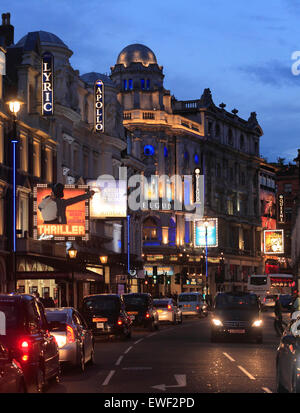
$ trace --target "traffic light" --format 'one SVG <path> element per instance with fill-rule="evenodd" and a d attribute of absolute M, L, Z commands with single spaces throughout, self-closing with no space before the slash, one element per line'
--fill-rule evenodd
<path fill-rule="evenodd" d="M 149 278 L 147 274 L 145 275 L 144 284 L 147 285 L 148 285 L 149 281 Z"/>
<path fill-rule="evenodd" d="M 157 279 L 157 266 L 154 266 L 153 269 L 153 274 L 152 278 L 153 284 L 157 284 L 158 280 Z"/>
<path fill-rule="evenodd" d="M 181 274 L 182 280 L 183 285 L 185 285 L 189 284 L 188 271 L 187 267 L 184 267 L 182 270 Z"/>
<path fill-rule="evenodd" d="M 175 274 L 175 284 L 181 284 L 181 275 L 182 274 L 179 273 Z"/>
<path fill-rule="evenodd" d="M 170 285 L 171 283 L 171 276 L 170 275 L 166 275 L 165 277 L 166 285 Z"/>
<path fill-rule="evenodd" d="M 159 275 L 158 276 L 158 280 L 159 284 L 164 284 L 164 276 L 165 275 L 161 274 Z"/>

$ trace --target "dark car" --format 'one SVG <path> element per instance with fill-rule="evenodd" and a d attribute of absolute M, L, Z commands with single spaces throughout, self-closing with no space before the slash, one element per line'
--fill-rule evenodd
<path fill-rule="evenodd" d="M 258 299 L 256 295 L 251 293 L 237 292 L 231 293 L 220 293 L 216 296 L 213 309 L 213 313 L 211 319 L 211 341 L 215 343 L 219 339 L 228 336 L 241 336 L 255 339 L 257 343 L 262 343 L 263 339 L 262 330 L 262 322 L 260 314 L 260 307 Z"/>
<path fill-rule="evenodd" d="M 292 295 L 288 294 L 280 294 L 279 296 L 279 300 L 282 307 L 282 309 L 289 311 L 291 310 L 293 299 Z"/>
<path fill-rule="evenodd" d="M 49 380 L 55 378 L 59 381 L 60 371 L 58 347 L 55 338 L 49 333 L 48 326 L 43 306 L 34 296 L 26 294 L 0 294 L 0 327 L 1 341 L 8 350 L 11 357 L 15 359 L 20 364 L 24 374 L 25 383 L 27 392 L 39 392 L 43 391 L 45 383 Z"/>
<path fill-rule="evenodd" d="M 300 320 L 292 320 L 286 328 L 282 336 L 277 350 L 276 361 L 276 389 L 278 393 L 284 393 L 289 392 L 296 393 L 300 393 L 299 361 L 300 355 Z"/>
<path fill-rule="evenodd" d="M 152 331 L 159 328 L 159 318 L 157 310 L 154 306 L 153 301 L 151 294 L 145 293 L 128 293 L 123 296 L 125 304 L 126 311 L 133 322 L 133 326 L 142 327 L 148 329 Z"/>
<path fill-rule="evenodd" d="M 22 393 L 26 392 L 26 388 L 25 383 L 23 372 L 20 364 L 17 360 L 13 359 L 10 354 L 8 349 L 2 344 L 0 338 L 0 393 Z"/>
<path fill-rule="evenodd" d="M 46 316 L 49 326 L 51 334 L 55 337 L 59 350 L 59 358 L 61 363 L 67 363 L 77 367 L 81 373 L 85 370 L 85 364 L 88 362 L 93 363 L 94 359 L 94 341 L 92 331 L 88 326 L 85 320 L 77 310 L 71 307 L 65 307 L 61 308 L 46 308 Z"/>
<path fill-rule="evenodd" d="M 94 336 L 112 335 L 124 338 L 131 338 L 131 321 L 126 312 L 124 302 L 121 296 L 117 294 L 96 294 L 94 295 L 86 296 L 83 300 L 82 311 L 81 311 L 89 327 L 92 331 Z"/>

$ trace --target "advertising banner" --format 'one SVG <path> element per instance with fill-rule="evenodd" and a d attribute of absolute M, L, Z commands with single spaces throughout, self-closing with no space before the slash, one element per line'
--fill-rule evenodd
<path fill-rule="evenodd" d="M 78 239 L 85 240 L 89 240 L 89 200 L 93 195 L 93 191 L 90 192 L 88 186 L 82 185 L 77 186 L 73 185 L 64 185 L 60 184 L 52 185 L 45 185 L 39 184 L 34 189 L 34 239 L 39 240 L 69 241 Z"/>
<path fill-rule="evenodd" d="M 265 230 L 264 233 L 264 253 L 267 254 L 279 254 L 284 253 L 284 231 L 282 230 Z"/>
<path fill-rule="evenodd" d="M 208 218 L 206 219 L 200 219 L 194 221 L 194 248 L 200 248 L 209 247 L 218 247 L 218 218 Z"/>
<path fill-rule="evenodd" d="M 98 179 L 97 181 L 89 181 L 88 184 L 89 186 L 95 193 L 93 197 L 90 202 L 90 217 L 94 219 L 113 218 L 123 218 L 127 216 L 127 182 L 124 180 L 115 181 L 117 180 L 102 180 Z"/>
<path fill-rule="evenodd" d="M 104 85 L 102 81 L 100 80 L 96 80 L 94 87 L 94 111 L 95 127 L 95 131 L 98 132 L 104 132 Z"/>

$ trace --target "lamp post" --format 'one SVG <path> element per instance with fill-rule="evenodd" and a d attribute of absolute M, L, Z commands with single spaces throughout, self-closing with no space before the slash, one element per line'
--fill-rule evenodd
<path fill-rule="evenodd" d="M 16 196 L 17 198 L 16 187 L 16 173 L 17 169 L 16 160 L 16 146 L 18 142 L 17 135 L 17 130 L 16 126 L 17 120 L 17 115 L 21 107 L 22 101 L 18 99 L 14 99 L 7 102 L 10 111 L 12 115 L 13 121 L 13 135 L 11 139 L 12 147 L 12 212 L 13 216 L 12 223 L 13 236 L 12 249 L 12 267 L 14 287 L 15 292 L 17 288 L 16 269 L 16 254 L 17 246 L 16 231 L 17 209 Z"/>
<path fill-rule="evenodd" d="M 72 264 L 72 297 L 71 306 L 74 307 L 75 299 L 74 301 L 75 293 L 74 276 L 74 269 Z M 68 250 L 68 254 L 71 261 L 72 260 L 76 259 L 78 251 L 73 247 L 72 247 Z"/>

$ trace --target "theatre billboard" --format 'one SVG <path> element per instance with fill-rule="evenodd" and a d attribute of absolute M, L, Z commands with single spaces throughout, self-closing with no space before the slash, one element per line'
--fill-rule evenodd
<path fill-rule="evenodd" d="M 284 231 L 282 230 L 265 230 L 264 233 L 264 253 L 267 254 L 283 254 L 284 252 Z"/>
<path fill-rule="evenodd" d="M 194 248 L 214 247 L 218 247 L 218 218 L 208 218 L 206 219 L 198 219 L 194 221 Z"/>
<path fill-rule="evenodd" d="M 85 240 L 89 240 L 89 199 L 93 196 L 93 192 L 90 192 L 88 186 L 84 185 L 74 186 L 76 185 L 67 185 L 57 184 L 53 186 L 40 184 L 34 188 L 34 239 L 39 240 L 70 241 L 78 239 Z"/>
<path fill-rule="evenodd" d="M 94 219 L 115 218 L 123 218 L 127 216 L 127 182 L 124 180 L 111 180 L 99 179 L 96 181 L 89 181 L 88 184 L 89 186 L 95 193 L 90 203 L 90 217 Z"/>

